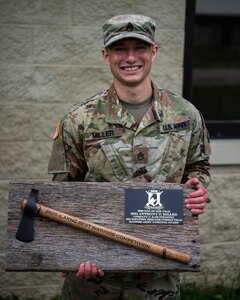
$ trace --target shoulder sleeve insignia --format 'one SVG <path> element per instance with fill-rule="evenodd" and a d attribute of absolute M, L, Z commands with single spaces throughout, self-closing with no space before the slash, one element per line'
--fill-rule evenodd
<path fill-rule="evenodd" d="M 61 126 L 61 122 L 59 120 L 58 122 L 53 136 L 53 140 L 56 140 L 58 138 L 60 131 Z"/>

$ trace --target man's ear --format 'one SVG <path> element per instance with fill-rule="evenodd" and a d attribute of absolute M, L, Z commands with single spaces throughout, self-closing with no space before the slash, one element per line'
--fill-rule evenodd
<path fill-rule="evenodd" d="M 107 49 L 105 48 L 102 49 L 102 54 L 103 58 L 105 61 L 108 66 L 110 64 L 109 59 L 109 54 Z"/>
<path fill-rule="evenodd" d="M 152 46 L 152 63 L 154 61 L 157 55 L 159 47 L 156 45 L 156 44 Z"/>

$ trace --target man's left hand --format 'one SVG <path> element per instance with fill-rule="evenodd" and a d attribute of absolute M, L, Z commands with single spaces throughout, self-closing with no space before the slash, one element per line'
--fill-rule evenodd
<path fill-rule="evenodd" d="M 191 178 L 184 184 L 192 185 L 196 187 L 196 191 L 192 192 L 190 192 L 185 200 L 185 204 L 187 209 L 191 210 L 192 214 L 195 215 L 203 214 L 204 213 L 204 209 L 206 206 L 208 198 L 208 195 L 206 190 L 207 189 L 202 186 L 197 178 Z"/>

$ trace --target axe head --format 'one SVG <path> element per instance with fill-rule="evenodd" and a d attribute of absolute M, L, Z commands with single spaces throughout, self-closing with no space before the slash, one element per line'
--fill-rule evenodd
<path fill-rule="evenodd" d="M 29 242 L 33 240 L 34 238 L 33 218 L 33 217 L 37 210 L 37 206 L 36 202 L 37 198 L 38 190 L 34 189 L 32 189 L 28 198 L 27 201 L 25 208 L 23 212 L 22 218 L 18 228 L 18 230 L 16 234 L 16 239 L 23 242 Z"/>

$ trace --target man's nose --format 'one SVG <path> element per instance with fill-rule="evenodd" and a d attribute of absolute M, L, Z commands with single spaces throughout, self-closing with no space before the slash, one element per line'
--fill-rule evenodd
<path fill-rule="evenodd" d="M 127 61 L 130 63 L 132 63 L 136 61 L 136 52 L 134 50 L 130 49 L 127 51 Z"/>

